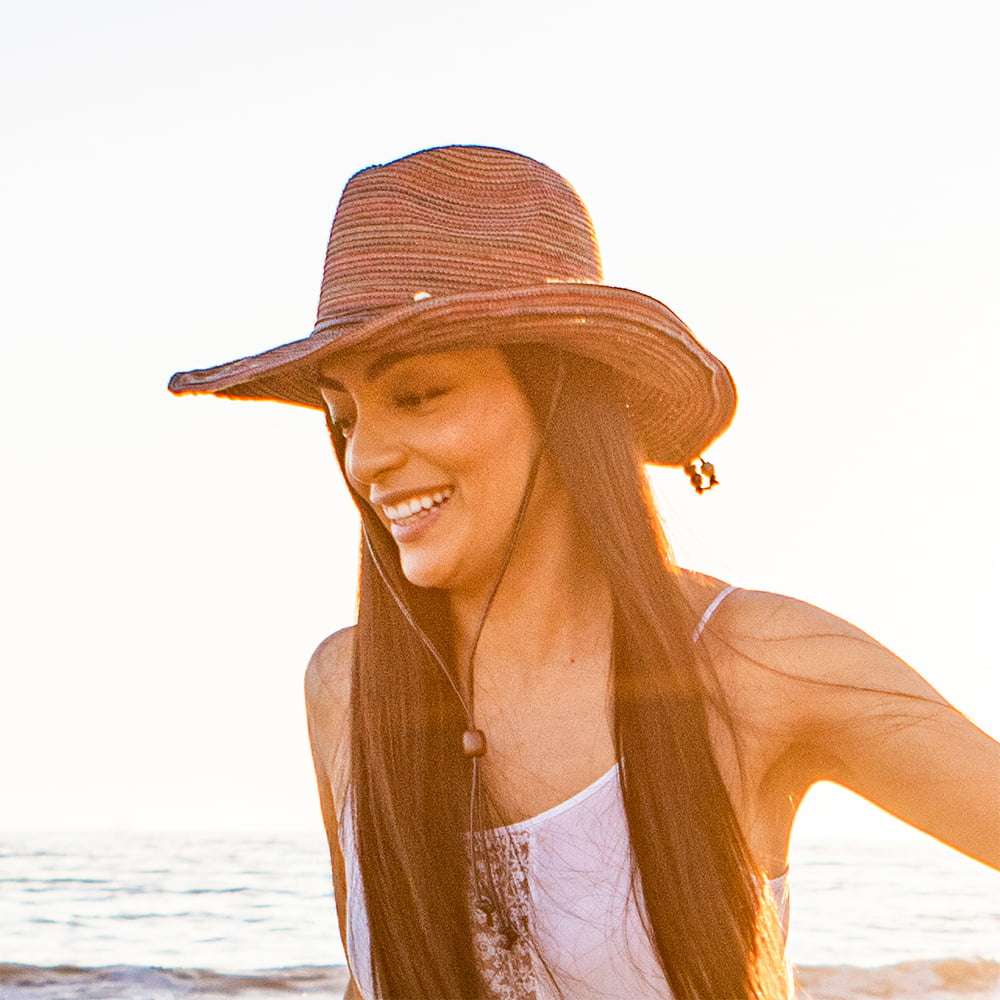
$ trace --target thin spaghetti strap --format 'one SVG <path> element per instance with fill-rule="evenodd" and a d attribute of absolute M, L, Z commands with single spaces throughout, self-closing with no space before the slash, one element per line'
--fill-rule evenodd
<path fill-rule="evenodd" d="M 738 589 L 737 587 L 730 585 L 719 592 L 705 610 L 692 634 L 692 642 L 697 643 L 700 639 L 703 632 L 712 617 L 719 606 L 725 598 Z"/>

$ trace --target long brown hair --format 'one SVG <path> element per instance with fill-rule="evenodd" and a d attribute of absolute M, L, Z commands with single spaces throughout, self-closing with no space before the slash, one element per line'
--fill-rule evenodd
<path fill-rule="evenodd" d="M 654 509 L 628 417 L 628 402 L 604 365 L 566 355 L 563 396 L 549 424 L 545 447 L 591 537 L 614 596 L 613 728 L 633 862 L 633 881 L 649 937 L 676 1000 L 767 1000 L 786 996 L 779 933 L 715 759 L 709 734 L 708 701 L 725 716 L 725 706 L 704 655 L 692 640 L 693 616 L 669 567 L 669 552 Z M 443 594 L 412 587 L 401 573 L 394 543 L 364 499 L 355 493 L 371 549 L 363 548 L 351 700 L 350 773 L 352 817 L 371 935 L 372 974 L 378 996 L 400 1000 L 489 996 L 474 956 L 469 913 L 468 860 L 463 837 L 468 817 L 470 765 L 459 749 L 467 718 L 453 688 L 390 592 L 390 586 L 443 657 L 449 656 L 448 614 Z M 553 349 L 523 345 L 503 351 L 540 423 L 553 393 Z M 334 430 L 334 444 L 343 467 L 344 443 Z"/>

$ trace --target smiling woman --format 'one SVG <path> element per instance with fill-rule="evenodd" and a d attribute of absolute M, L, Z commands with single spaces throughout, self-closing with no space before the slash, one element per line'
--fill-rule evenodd
<path fill-rule="evenodd" d="M 498 349 L 480 349 L 392 358 L 390 363 L 366 354 L 327 361 L 320 366 L 319 385 L 335 427 L 345 440 L 345 472 L 352 487 L 377 511 L 396 542 L 405 577 L 418 586 L 444 588 L 456 593 L 470 591 L 473 603 L 491 583 L 538 449 L 538 435 L 527 403 Z"/>
<path fill-rule="evenodd" d="M 816 781 L 835 780 L 972 857 L 1000 867 L 999 749 L 895 656 L 846 622 L 787 597 L 743 591 L 672 565 L 643 470 L 646 463 L 681 467 L 699 492 L 716 485 L 714 468 L 700 456 L 733 418 L 736 394 L 728 371 L 665 305 L 638 292 L 603 285 L 587 212 L 565 180 L 536 161 L 495 148 L 432 149 L 355 175 L 345 189 L 331 234 L 316 326 L 308 338 L 215 368 L 175 375 L 171 390 L 287 401 L 325 410 L 335 451 L 363 524 L 358 623 L 319 645 L 305 678 L 310 731 L 353 996 L 395 998 L 787 998 L 792 991 L 783 958 L 789 837 L 798 804 Z"/>

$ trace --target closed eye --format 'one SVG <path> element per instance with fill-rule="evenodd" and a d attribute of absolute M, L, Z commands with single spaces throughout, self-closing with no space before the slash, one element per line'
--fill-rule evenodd
<path fill-rule="evenodd" d="M 444 388 L 436 388 L 418 391 L 406 391 L 395 394 L 394 399 L 394 403 L 398 406 L 405 409 L 417 408 L 443 395 L 448 391 Z"/>

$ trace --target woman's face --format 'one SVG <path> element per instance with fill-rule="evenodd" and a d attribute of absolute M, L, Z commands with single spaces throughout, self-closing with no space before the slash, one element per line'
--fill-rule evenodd
<path fill-rule="evenodd" d="M 320 386 L 324 400 L 346 443 L 345 468 L 353 489 L 368 500 L 397 543 L 404 575 L 416 586 L 473 591 L 490 586 L 498 569 L 540 445 L 534 414 L 501 354 L 496 349 L 475 349 L 420 355 L 356 354 L 322 364 Z M 544 491 L 554 488 L 544 462 L 536 484 L 535 503 L 544 502 Z"/>

